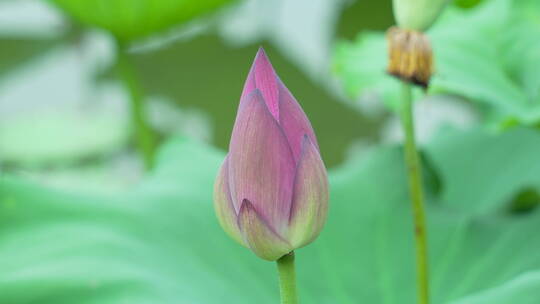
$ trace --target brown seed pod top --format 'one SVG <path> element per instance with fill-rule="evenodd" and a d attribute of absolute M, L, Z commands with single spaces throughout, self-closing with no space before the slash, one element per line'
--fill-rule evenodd
<path fill-rule="evenodd" d="M 387 36 L 389 52 L 389 58 L 388 73 L 405 81 L 427 88 L 433 71 L 433 66 L 432 51 L 428 37 L 421 32 L 403 29 L 396 27 L 392 27 L 387 32 Z"/>

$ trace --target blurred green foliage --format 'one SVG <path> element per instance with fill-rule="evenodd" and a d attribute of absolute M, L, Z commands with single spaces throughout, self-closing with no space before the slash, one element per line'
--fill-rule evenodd
<path fill-rule="evenodd" d="M 337 37 L 350 39 L 355 38 L 359 30 L 384 30 L 394 24 L 392 9 L 392 0 L 385 0 L 381 1 L 354 1 L 350 3 L 342 13 L 337 23 Z"/>
<path fill-rule="evenodd" d="M 537 38 L 540 34 L 540 5 L 538 1 L 530 0 L 492 0 L 486 1 L 471 9 L 465 11 L 455 7 L 449 7 L 441 19 L 428 34 L 432 41 L 434 52 L 436 72 L 430 86 L 430 93 L 452 94 L 464 97 L 488 109 L 482 109 L 486 116 L 486 121 L 500 127 L 517 124 L 536 125 L 540 120 L 540 75 L 531 63 L 540 61 L 540 42 Z M 342 81 L 349 94 L 357 96 L 368 91 L 375 91 L 392 108 L 396 108 L 398 85 L 385 74 L 386 62 L 386 42 L 382 33 L 360 33 L 355 42 L 342 42 L 337 46 L 334 61 L 335 71 Z"/>
<path fill-rule="evenodd" d="M 183 137 L 170 140 L 161 148 L 156 168 L 138 185 L 126 192 L 106 195 L 99 191 L 54 190 L 30 181 L 22 175 L 1 173 L 0 185 L 0 303 L 100 303 L 277 303 L 278 293 L 274 264 L 263 262 L 228 238 L 219 227 L 212 208 L 211 187 L 225 152 Z M 493 134 L 480 127 L 472 130 L 441 129 L 422 151 L 428 204 L 429 238 L 433 304 L 537 304 L 540 292 L 540 241 L 534 234 L 540 227 L 539 198 L 540 188 L 540 132 L 533 128 L 518 127 Z M 401 148 L 394 146 L 378 146 L 366 157 L 354 157 L 331 171 L 331 206 L 328 224 L 317 242 L 297 252 L 301 301 L 307 303 L 414 303 L 414 257 L 411 219 Z M 475 103 L 487 122 L 498 126 L 537 125 L 540 121 L 540 77 L 535 64 L 540 61 L 540 3 L 532 0 L 487 0 L 466 10 L 452 6 L 431 33 L 438 65 L 431 93 L 459 95 Z M 146 94 L 165 98 L 183 109 L 200 109 L 210 117 L 215 145 L 224 150 L 227 146 L 241 87 L 258 44 L 232 47 L 215 34 L 204 34 L 141 52 L 130 53 Z M 126 131 L 113 114 L 100 116 L 89 126 L 79 126 L 59 110 L 59 116 L 31 117 L 10 126 L 1 124 L 0 159 L 10 163 L 57 162 L 110 154 L 126 145 Z M 277 70 L 313 121 L 327 165 L 335 166 L 345 159 L 344 152 L 357 137 L 374 140 L 381 123 L 336 101 L 336 97 L 314 83 L 275 48 L 263 42 Z M 81 23 L 106 29 L 124 41 L 141 38 L 212 11 L 226 1 L 85 1 L 51 0 Z M 386 50 L 383 33 L 363 31 L 355 42 L 340 42 L 334 55 L 334 68 L 350 96 L 359 96 L 369 91 L 377 93 L 391 108 L 398 106 L 396 81 L 385 74 Z M 343 13 L 337 36 L 348 36 L 362 28 L 381 30 L 391 23 L 389 2 L 358 1 Z M 0 52 L 0 76 L 65 42 L 59 39 L 31 40 L 2 38 Z M 388 10 L 384 16 L 375 16 L 384 9 Z"/>
<path fill-rule="evenodd" d="M 6 39 L 0 39 L 1 46 L 0 51 L 0 78 L 6 74 L 13 68 L 18 67 L 29 61 L 36 56 L 40 55 L 47 51 L 57 43 L 60 42 L 56 39 L 45 39 L 41 40 L 29 39 L 21 39 L 10 38 Z"/>
<path fill-rule="evenodd" d="M 185 42 L 177 42 L 152 51 L 133 55 L 142 84 L 148 94 L 163 96 L 185 109 L 200 109 L 211 118 L 215 145 L 225 150 L 228 148 L 229 141 L 242 87 L 250 67 L 252 59 L 259 45 L 250 45 L 233 49 L 226 46 L 216 35 L 204 35 Z M 379 126 L 380 122 L 352 109 L 348 105 L 338 102 L 323 88 L 314 84 L 273 47 L 265 43 L 265 48 L 277 72 L 307 113 L 320 141 L 322 155 L 327 166 L 335 166 L 344 160 L 346 151 L 352 140 L 359 138 L 375 139 L 374 131 Z M 230 75 L 239 75 L 231 78 Z"/>
<path fill-rule="evenodd" d="M 274 265 L 260 260 L 249 251 L 227 238 L 218 225 L 213 212 L 211 190 L 216 172 L 224 156 L 222 152 L 187 139 L 174 139 L 161 150 L 157 167 L 139 186 L 122 196 L 86 195 L 50 190 L 13 177 L 1 178 L 0 223 L 3 232 L 0 244 L 1 260 L 0 303 L 154 303 L 275 303 L 278 296 Z M 446 149 L 427 149 L 425 153 L 441 176 L 442 188 L 437 190 L 427 186 L 433 303 L 482 303 L 507 304 L 507 298 L 522 304 L 540 296 L 538 270 L 540 259 L 533 249 L 540 247 L 540 239 L 530 237 L 530 232 L 540 229 L 540 210 L 534 209 L 520 216 L 500 210 L 509 195 L 517 194 L 527 182 L 513 183 L 521 178 L 521 172 L 507 169 L 503 175 L 485 171 L 486 166 L 499 166 L 501 151 L 510 146 L 530 148 L 540 141 L 540 132 L 517 129 L 497 138 L 478 130 L 466 132 L 452 130 L 442 131 L 440 139 L 432 144 Z M 380 147 L 362 161 L 351 161 L 331 173 L 331 210 L 329 220 L 319 240 L 297 253 L 299 266 L 298 274 L 302 300 L 307 303 L 354 303 L 359 299 L 371 303 L 414 303 L 412 228 L 401 150 L 394 147 Z M 463 153 L 486 141 L 491 142 L 484 152 L 484 163 L 475 167 L 465 161 L 446 165 L 458 153 Z M 481 198 L 485 193 L 489 185 L 489 197 L 497 204 L 481 204 L 482 213 L 472 212 L 478 208 L 470 198 Z M 531 153 L 521 158 L 534 163 L 536 157 Z M 540 170 L 531 170 L 529 176 L 540 179 Z"/>
<path fill-rule="evenodd" d="M 23 164 L 28 167 L 37 166 L 44 163 L 51 163 L 74 162 L 78 159 L 87 159 L 101 153 L 108 154 L 127 144 L 129 131 L 125 123 L 119 123 L 120 119 L 113 114 L 105 113 L 92 119 L 70 116 L 70 112 L 59 112 L 33 116 L 13 122 L 9 120 L 0 121 L 0 129 L 4 131 L 0 137 L 0 160 L 7 164 Z M 51 137 L 42 134 L 52 134 L 63 140 L 51 142 Z M 79 123 L 84 119 L 88 120 L 86 124 Z M 32 142 L 31 149 L 28 148 L 28 142 Z"/>
<path fill-rule="evenodd" d="M 531 193 L 533 202 L 529 202 L 529 209 L 534 206 L 534 191 L 540 189 L 540 162 L 535 160 L 540 154 L 540 137 L 537 131 L 523 128 L 497 135 L 483 135 L 479 130 L 473 131 L 465 137 L 459 132 L 440 132 L 426 148 L 432 161 L 439 170 L 441 180 L 455 180 L 451 185 L 445 185 L 443 201 L 451 208 L 455 208 L 463 212 L 469 212 L 477 214 L 486 214 L 494 210 L 504 211 L 515 197 L 523 201 L 522 193 L 518 195 L 516 188 Z M 494 176 L 494 179 L 486 179 L 485 176 Z M 473 187 L 475 191 L 468 191 Z M 507 158 L 511 156 L 511 161 Z"/>
<path fill-rule="evenodd" d="M 351 105 L 340 102 L 338 95 L 316 82 L 281 50 L 266 39 L 238 46 L 230 44 L 212 28 L 203 34 L 173 41 L 167 41 L 153 47 L 129 53 L 147 97 L 169 101 L 171 106 L 182 111 L 199 111 L 208 117 L 212 143 L 223 149 L 227 149 L 240 92 L 252 59 L 259 46 L 263 45 L 268 52 L 278 72 L 308 114 L 319 138 L 325 163 L 331 168 L 345 160 L 350 144 L 360 140 L 368 142 L 376 141 L 381 123 L 380 117 L 371 117 L 354 109 Z M 125 147 L 126 138 L 121 136 L 119 142 L 114 142 L 116 132 L 101 132 L 100 129 L 126 129 L 124 120 L 115 127 L 98 116 L 89 126 L 71 126 L 77 119 L 66 118 L 62 120 L 44 114 L 37 118 L 37 123 L 42 126 L 48 121 L 53 122 L 53 126 L 45 126 L 43 130 L 28 133 L 28 140 L 14 136 L 21 125 L 30 131 L 35 117 L 11 124 L 7 121 L 3 121 L 0 139 L 0 157 L 0 162 L 8 163 L 10 168 L 25 168 L 29 166 L 52 167 L 77 164 L 77 160 L 84 161 L 90 159 L 102 161 Z M 89 32 L 78 24 L 68 23 L 66 30 L 54 38 L 26 39 L 0 37 L 0 66 L 6 67 L 0 71 L 0 76 L 10 77 L 11 68 L 21 69 L 68 46 L 82 53 L 86 52 L 84 44 Z M 377 11 L 378 17 L 366 12 L 366 2 L 358 2 L 351 6 L 352 16 L 347 9 L 341 19 L 337 35 L 343 35 L 369 23 L 373 23 L 379 18 L 386 20 L 377 26 L 382 29 L 392 18 L 388 3 L 370 3 L 368 8 Z M 111 69 L 106 74 L 90 75 L 95 82 L 89 85 L 96 87 L 117 78 Z M 91 131 L 95 126 L 95 136 L 76 138 L 78 128 Z M 84 97 L 99 104 L 98 96 L 92 94 Z M 39 139 L 34 147 L 27 147 L 31 138 Z M 92 5 L 84 2 L 73 1 L 77 5 Z M 43 95 L 43 104 L 47 103 L 47 95 Z M 62 116 L 70 114 L 59 109 Z M 63 130 L 54 133 L 55 126 Z M 161 38 L 157 32 L 155 39 Z"/>
<path fill-rule="evenodd" d="M 484 0 L 454 0 L 454 3 L 458 6 L 464 8 L 471 8 L 481 3 Z"/>
<path fill-rule="evenodd" d="M 232 0 L 87 0 L 83 1 L 77 0 L 49 0 L 77 20 L 83 24 L 102 28 L 111 32 L 118 38 L 122 40 L 132 40 L 150 35 L 157 32 L 167 29 L 195 18 L 212 11 Z"/>

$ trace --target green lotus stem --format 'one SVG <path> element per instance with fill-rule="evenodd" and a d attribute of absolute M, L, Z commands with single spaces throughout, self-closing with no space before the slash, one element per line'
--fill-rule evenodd
<path fill-rule="evenodd" d="M 429 304 L 429 298 L 428 262 L 427 243 L 427 238 L 424 207 L 422 183 L 421 168 L 421 162 L 416 147 L 412 103 L 412 89 L 410 83 L 402 82 L 403 89 L 402 111 L 401 115 L 402 123 L 405 135 L 405 158 L 409 183 L 409 190 L 413 213 L 416 254 L 417 280 L 417 302 L 420 304 Z"/>
<path fill-rule="evenodd" d="M 117 45 L 117 67 L 119 75 L 125 87 L 129 94 L 131 106 L 130 108 L 131 114 L 131 120 L 132 126 L 135 130 L 135 136 L 137 148 L 143 159 L 145 168 L 150 170 L 153 164 L 155 150 L 156 136 L 148 123 L 145 114 L 144 94 L 137 78 L 135 70 L 131 61 L 130 60 L 122 43 L 118 42 Z"/>
<path fill-rule="evenodd" d="M 298 300 L 296 288 L 295 258 L 293 251 L 277 260 L 277 265 L 279 276 L 279 280 L 281 299 L 281 304 L 297 304 Z"/>

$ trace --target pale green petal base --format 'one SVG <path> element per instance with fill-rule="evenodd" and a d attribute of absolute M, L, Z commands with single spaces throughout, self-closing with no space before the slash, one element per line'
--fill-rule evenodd
<path fill-rule="evenodd" d="M 291 216 L 289 224 L 288 239 L 294 248 L 300 248 L 312 242 L 319 234 L 325 224 L 328 208 L 328 182 L 325 167 L 317 149 L 306 136 L 303 141 L 301 158 L 298 166 L 294 188 L 293 207 L 291 211 Z"/>
<path fill-rule="evenodd" d="M 274 261 L 293 250 L 292 249 L 291 245 L 270 228 L 267 223 L 262 219 L 248 200 L 244 200 L 241 207 L 238 218 L 239 225 L 243 235 L 245 242 L 254 253 L 261 258 L 270 261 Z"/>
<path fill-rule="evenodd" d="M 214 187 L 214 208 L 219 222 L 224 231 L 232 238 L 239 243 L 246 247 L 248 246 L 244 242 L 238 226 L 237 218 L 231 198 L 227 183 L 226 184 L 228 169 L 228 158 L 226 158 L 218 174 Z"/>

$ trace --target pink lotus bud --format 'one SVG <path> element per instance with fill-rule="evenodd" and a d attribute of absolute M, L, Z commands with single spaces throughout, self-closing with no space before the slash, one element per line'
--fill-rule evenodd
<path fill-rule="evenodd" d="M 320 155 L 314 132 L 308 119 L 298 103 L 276 74 L 262 47 L 257 54 L 244 87 L 230 143 L 229 151 L 217 177 L 214 194 L 214 203 L 217 216 L 222 227 L 232 238 L 251 250 L 260 257 L 267 260 L 276 260 L 295 249 L 311 243 L 319 234 L 324 224 L 328 208 L 328 184 L 326 170 Z"/>

